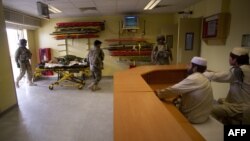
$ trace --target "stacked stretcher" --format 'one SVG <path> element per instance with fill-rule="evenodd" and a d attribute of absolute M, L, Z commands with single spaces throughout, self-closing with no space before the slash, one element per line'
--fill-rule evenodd
<path fill-rule="evenodd" d="M 85 83 L 85 81 L 90 72 L 89 69 L 88 63 L 83 61 L 75 60 L 68 61 L 68 63 L 62 63 L 60 59 L 56 58 L 56 61 L 55 59 L 50 61 L 49 63 L 39 64 L 35 71 L 34 78 L 35 78 L 39 77 L 42 71 L 51 71 L 56 72 L 57 76 L 57 80 L 49 85 L 49 89 L 52 90 L 54 89 L 54 86 L 73 86 L 79 88 L 77 89 L 81 89 L 84 87 Z M 65 83 L 65 81 L 68 82 L 73 82 L 71 83 Z"/>
<path fill-rule="evenodd" d="M 68 39 L 72 39 L 89 38 L 96 38 L 100 36 L 96 33 L 98 33 L 103 30 L 104 30 L 104 22 L 59 22 L 61 23 L 56 23 L 55 31 L 52 33 L 50 34 L 53 35 L 56 40 Z"/>
<path fill-rule="evenodd" d="M 107 39 L 106 41 L 111 43 L 107 49 L 109 50 L 111 56 L 150 56 L 151 54 L 152 49 L 154 44 L 146 42 L 147 41 L 143 38 L 123 38 L 121 39 Z"/>

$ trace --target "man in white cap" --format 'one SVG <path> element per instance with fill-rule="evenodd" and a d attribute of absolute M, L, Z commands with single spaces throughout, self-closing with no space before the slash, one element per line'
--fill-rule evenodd
<path fill-rule="evenodd" d="M 188 120 L 192 123 L 202 123 L 206 121 L 209 117 L 210 113 L 212 109 L 213 99 L 213 95 L 211 86 L 210 82 L 203 74 L 206 70 L 207 62 L 204 58 L 198 57 L 193 57 L 190 64 L 188 68 L 188 72 L 189 76 L 180 82 L 172 86 L 165 89 L 159 90 L 157 90 L 157 96 L 161 99 L 166 98 L 170 96 L 176 95 L 180 95 L 181 96 L 181 100 L 179 109 Z"/>
<path fill-rule="evenodd" d="M 204 73 L 209 79 L 213 81 L 226 83 L 230 83 L 230 88 L 226 98 L 220 98 L 218 99 L 218 103 L 213 106 L 212 114 L 213 116 L 224 124 L 249 124 L 250 122 L 250 113 L 245 112 L 250 110 L 250 73 L 249 56 L 249 52 L 246 48 L 240 47 L 236 47 L 231 51 L 229 59 L 229 63 L 232 67 L 229 71 L 223 72 L 208 72 Z"/>

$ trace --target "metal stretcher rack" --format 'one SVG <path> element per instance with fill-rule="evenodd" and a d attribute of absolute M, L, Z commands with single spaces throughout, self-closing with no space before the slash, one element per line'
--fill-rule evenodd
<path fill-rule="evenodd" d="M 47 71 L 47 70 L 56 72 L 57 74 L 57 81 L 54 82 L 49 85 L 49 89 L 52 90 L 54 89 L 54 86 L 62 84 L 60 85 L 63 86 L 75 86 L 79 89 L 81 89 L 84 87 L 86 78 L 89 74 L 90 73 L 88 65 L 81 65 L 75 64 L 77 65 L 67 66 L 58 66 L 52 67 L 38 66 L 40 67 L 36 68 L 35 75 L 38 75 L 40 71 Z M 64 81 L 69 81 L 73 82 L 73 85 L 66 85 L 61 83 Z M 81 76 L 79 77 L 75 76 L 74 73 L 81 73 Z M 33 76 L 35 77 L 37 76 Z"/>

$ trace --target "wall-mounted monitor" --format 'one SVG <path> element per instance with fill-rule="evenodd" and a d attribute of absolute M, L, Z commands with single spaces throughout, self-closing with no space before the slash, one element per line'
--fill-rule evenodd
<path fill-rule="evenodd" d="M 124 16 L 123 23 L 123 29 L 139 29 L 139 20 L 138 16 Z"/>
<path fill-rule="evenodd" d="M 44 18 L 50 19 L 48 18 L 50 18 L 49 11 L 49 6 L 46 4 L 41 2 L 37 2 L 37 5 L 38 15 Z"/>

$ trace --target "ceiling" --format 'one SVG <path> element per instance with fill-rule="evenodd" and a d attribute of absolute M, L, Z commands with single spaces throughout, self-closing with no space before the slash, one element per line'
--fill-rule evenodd
<path fill-rule="evenodd" d="M 151 0 L 2 0 L 4 7 L 12 10 L 19 11 L 32 16 L 39 17 L 38 14 L 36 2 L 39 1 L 53 6 L 62 11 L 62 13 L 54 14 L 50 14 L 50 18 L 64 18 L 71 17 L 92 16 L 100 16 L 115 15 L 136 14 L 140 14 L 163 13 L 174 13 L 182 10 L 197 2 L 202 0 L 161 0 L 157 7 L 152 10 L 144 11 L 143 9 L 147 4 Z M 89 8 L 93 9 L 93 6 L 95 10 L 86 10 Z"/>

